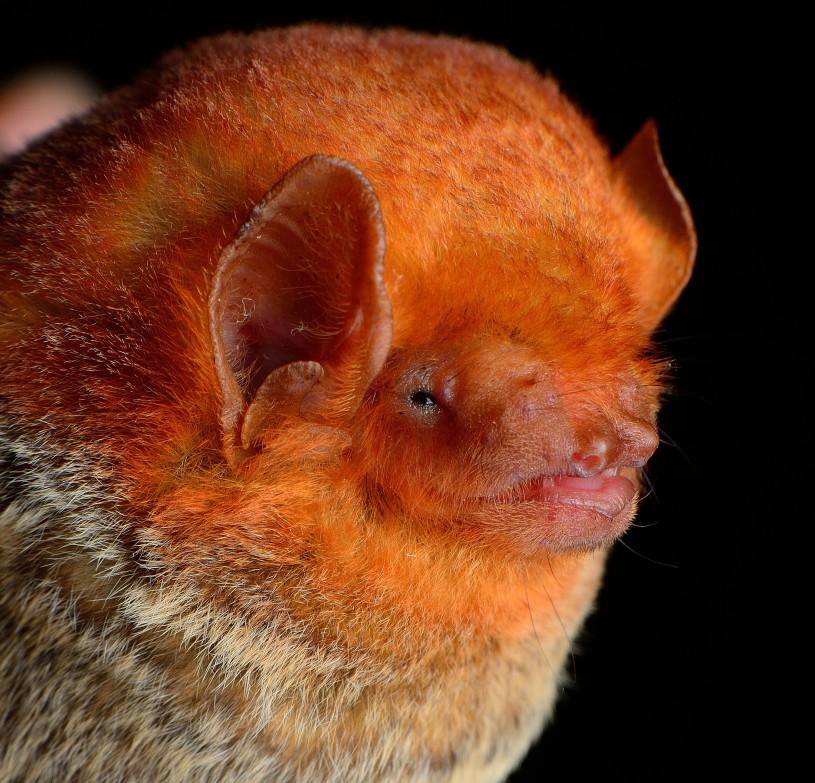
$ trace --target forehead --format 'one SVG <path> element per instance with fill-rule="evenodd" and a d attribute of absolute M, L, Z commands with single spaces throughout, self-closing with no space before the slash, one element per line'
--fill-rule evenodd
<path fill-rule="evenodd" d="M 625 247 L 617 240 L 620 232 L 613 210 L 590 191 L 578 205 L 543 189 L 540 200 L 528 189 L 519 195 L 517 190 L 503 203 L 488 200 L 482 192 L 469 194 L 465 207 L 440 192 L 431 208 L 408 214 L 409 201 L 402 201 L 397 219 L 389 222 L 388 201 L 383 204 L 386 232 L 385 279 L 394 308 L 395 344 L 450 343 L 481 334 L 496 336 L 535 347 L 545 354 L 585 351 L 601 338 L 607 349 L 636 352 L 643 338 L 635 322 L 636 308 L 624 269 Z M 528 205 L 524 213 L 512 207 L 522 198 Z"/>

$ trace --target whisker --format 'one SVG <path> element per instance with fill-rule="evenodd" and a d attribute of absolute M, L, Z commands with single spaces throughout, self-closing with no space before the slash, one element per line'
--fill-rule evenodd
<path fill-rule="evenodd" d="M 576 660 L 573 642 L 567 630 L 551 596 L 544 583 L 540 583 L 554 612 L 558 622 L 568 643 L 571 661 L 572 679 L 576 681 Z M 527 603 L 533 630 L 540 650 L 551 672 L 557 676 L 558 673 L 553 666 L 543 647 L 540 637 L 537 631 L 531 606 L 528 593 L 528 582 L 525 578 L 524 585 Z M 560 689 L 565 692 L 565 685 L 558 680 Z"/>
<path fill-rule="evenodd" d="M 721 337 L 721 335 L 715 334 L 687 334 L 685 335 L 675 335 L 668 337 L 658 337 L 657 342 L 658 346 L 671 345 L 693 342 L 698 342 L 703 345 L 707 346 L 710 341 Z"/>
<path fill-rule="evenodd" d="M 664 429 L 660 428 L 659 430 L 660 438 L 660 444 L 664 444 L 677 451 L 689 466 L 695 469 L 694 462 L 680 444 L 667 433 Z"/>
<path fill-rule="evenodd" d="M 627 544 L 621 539 L 617 539 L 616 543 L 620 544 L 633 554 L 642 559 L 653 564 L 670 568 L 679 569 L 678 565 L 660 561 L 642 554 Z"/>

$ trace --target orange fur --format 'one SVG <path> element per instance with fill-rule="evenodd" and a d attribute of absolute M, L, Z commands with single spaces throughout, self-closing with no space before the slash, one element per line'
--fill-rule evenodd
<path fill-rule="evenodd" d="M 492 47 L 414 34 L 308 27 L 210 39 L 166 57 L 159 66 L 12 161 L 3 187 L 0 244 L 0 456 L 6 464 L 2 540 L 4 699 L 6 768 L 26 780 L 46 780 L 83 768 L 87 779 L 235 780 L 502 780 L 516 764 L 549 715 L 565 656 L 594 599 L 607 546 L 623 533 L 636 510 L 639 471 L 656 445 L 655 419 L 664 375 L 649 338 L 691 272 L 695 239 L 687 208 L 662 165 L 650 126 L 615 160 L 553 82 Z M 45 654 L 56 661 L 48 676 L 64 708 L 52 709 L 37 688 Z M 48 750 L 36 747 L 36 735 L 53 737 Z"/>

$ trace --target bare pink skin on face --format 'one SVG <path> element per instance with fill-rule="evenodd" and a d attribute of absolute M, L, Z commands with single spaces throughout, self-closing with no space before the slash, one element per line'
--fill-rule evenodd
<path fill-rule="evenodd" d="M 635 488 L 631 481 L 625 477 L 617 474 L 616 469 L 609 469 L 601 474 L 585 477 L 570 476 L 566 475 L 550 477 L 544 476 L 519 489 L 520 499 L 554 502 L 593 510 L 610 518 L 615 517 L 634 498 Z"/>

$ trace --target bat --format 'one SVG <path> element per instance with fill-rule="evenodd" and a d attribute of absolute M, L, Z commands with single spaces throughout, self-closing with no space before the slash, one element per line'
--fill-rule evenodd
<path fill-rule="evenodd" d="M 600 586 L 607 552 L 632 523 L 643 490 L 642 471 L 658 444 L 657 413 L 669 377 L 653 335 L 690 277 L 697 243 L 688 206 L 665 168 L 651 121 L 615 156 L 554 80 L 492 45 L 405 31 L 307 25 L 208 38 L 165 56 L 155 67 L 4 162 L 0 184 L 0 778 L 18 781 L 502 781 L 517 766 L 550 718 L 573 646 Z"/>

